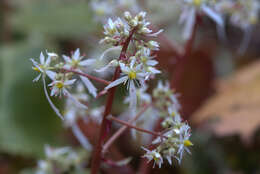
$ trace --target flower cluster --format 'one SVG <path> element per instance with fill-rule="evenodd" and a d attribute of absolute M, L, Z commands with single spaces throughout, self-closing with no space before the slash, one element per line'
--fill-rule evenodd
<path fill-rule="evenodd" d="M 46 147 L 45 145 L 45 153 L 46 159 L 38 161 L 38 165 L 35 173 L 37 174 L 41 174 L 54 173 L 58 170 L 61 174 L 62 173 L 81 172 L 85 171 L 85 170 L 82 165 L 83 164 L 88 160 L 86 151 L 78 150 L 74 150 L 69 147 L 55 148 L 53 148 L 47 145 Z"/>
<path fill-rule="evenodd" d="M 230 16 L 230 20 L 232 24 L 243 29 L 246 29 L 252 25 L 255 25 L 258 21 L 258 15 L 260 7 L 260 2 L 257 0 L 246 0 L 248 1 L 240 0 L 235 1 L 233 0 L 220 0 L 216 5 L 216 9 L 221 12 L 229 16 Z"/>
<path fill-rule="evenodd" d="M 154 33 L 147 27 L 150 23 L 145 20 L 146 12 L 140 12 L 134 17 L 128 12 L 124 12 L 124 20 L 119 18 L 113 22 L 112 19 L 108 19 L 108 24 L 104 26 L 105 31 L 104 33 L 106 37 L 100 41 L 108 44 L 112 44 L 115 48 L 115 46 L 125 44 L 126 40 L 130 38 L 131 46 L 134 47 L 134 53 L 125 53 L 118 59 L 113 59 L 108 65 L 114 64 L 113 65 L 119 66 L 122 73 L 120 78 L 110 83 L 104 90 L 107 90 L 122 83 L 127 85 L 127 89 L 129 89 L 129 97 L 130 108 L 135 108 L 137 100 L 136 91 L 136 86 L 142 87 L 146 84 L 144 82 L 161 72 L 154 67 L 159 63 L 155 60 L 154 61 L 155 56 L 152 56 L 152 51 L 159 50 L 159 44 L 155 41 L 146 41 L 137 37 L 140 36 L 154 36 L 158 35 L 161 31 Z"/>
<path fill-rule="evenodd" d="M 149 161 L 154 160 L 154 164 L 157 164 L 160 168 L 164 158 L 172 165 L 172 159 L 176 159 L 180 163 L 182 159 L 184 151 L 190 153 L 188 146 L 193 145 L 189 139 L 191 135 L 189 125 L 185 122 L 182 121 L 179 111 L 180 107 L 176 95 L 169 87 L 169 84 L 163 85 L 162 82 L 159 82 L 157 88 L 153 89 L 154 106 L 158 111 L 159 115 L 165 119 L 161 122 L 162 126 L 165 130 L 163 134 L 155 139 L 152 143 L 158 146 L 154 150 L 150 150 L 146 148 L 143 148 L 146 152 L 145 156 Z"/>
<path fill-rule="evenodd" d="M 223 28 L 224 26 L 224 21 L 223 21 L 221 13 L 220 13 L 215 9 L 216 1 L 206 0 L 178 0 L 177 2 L 179 3 L 182 8 L 182 13 L 181 13 L 179 21 L 180 23 L 185 25 L 183 32 L 183 38 L 186 40 L 190 38 L 193 29 L 195 24 L 196 18 L 197 15 L 201 15 L 204 14 L 210 18 L 214 21 L 215 21 L 218 26 L 219 27 Z"/>
<path fill-rule="evenodd" d="M 184 151 L 188 151 L 187 147 L 193 144 L 189 141 L 190 133 L 190 128 L 187 123 L 183 122 L 179 114 L 180 104 L 178 103 L 177 96 L 170 88 L 169 84 L 164 85 L 160 81 L 151 96 L 148 92 L 148 82 L 156 77 L 161 71 L 157 69 L 156 53 L 160 48 L 159 43 L 153 40 L 149 40 L 150 37 L 155 37 L 163 31 L 161 30 L 154 32 L 150 29 L 150 23 L 146 19 L 146 13 L 143 12 L 133 15 L 129 12 L 125 12 L 124 17 L 113 20 L 109 18 L 107 23 L 104 27 L 104 38 L 99 42 L 109 46 L 98 59 L 87 59 L 81 54 L 79 48 L 69 56 L 65 55 L 59 56 L 55 53 L 46 52 L 47 59 L 42 52 L 40 55 L 40 63 L 31 58 L 34 70 L 40 73 L 33 81 L 37 81 L 42 77 L 43 84 L 46 97 L 51 106 L 58 116 L 64 120 L 65 127 L 69 127 L 82 146 L 88 151 L 92 150 L 92 146 L 77 124 L 79 120 L 89 121 L 88 119 L 95 120 L 97 124 L 101 124 L 101 116 L 103 113 L 103 120 L 102 124 L 107 121 L 107 117 L 111 116 L 110 110 L 107 115 L 108 107 L 112 106 L 113 98 L 113 88 L 121 84 L 125 85 L 129 93 L 124 102 L 128 104 L 129 108 L 126 113 L 135 119 L 136 114 L 136 111 L 141 111 L 144 106 L 151 107 L 141 113 L 144 128 L 146 126 L 146 133 L 152 130 L 154 122 L 160 118 L 164 118 L 162 125 L 165 129 L 164 133 L 152 142 L 158 146 L 152 151 L 144 148 L 146 151 L 145 157 L 153 161 L 161 167 L 164 157 L 172 164 L 171 158 L 176 158 L 180 163 Z M 49 161 L 54 162 L 62 166 L 63 171 L 67 171 L 68 167 L 78 162 L 77 155 L 68 148 L 54 150 L 48 147 L 46 151 L 48 160 L 39 162 L 39 172 L 53 170 L 53 166 Z M 115 69 L 113 80 L 109 81 L 100 78 L 86 73 L 89 68 L 95 68 L 99 61 L 107 58 L 106 54 L 114 50 L 121 50 L 118 58 L 114 58 L 101 68 L 93 72 L 105 72 L 110 69 Z M 65 112 L 62 114 L 52 101 L 50 97 L 66 97 L 65 108 Z M 91 107 L 93 100 L 107 93 L 109 93 L 108 98 L 108 105 Z M 90 80 L 94 80 L 101 83 L 106 86 L 100 91 L 94 86 Z M 46 81 L 47 76 L 51 82 L 47 86 Z M 135 127 L 135 120 L 133 120 L 130 126 Z M 85 93 L 85 88 L 88 90 L 89 94 Z M 153 132 L 149 135 L 158 135 Z M 51 88 L 49 93 L 47 87 Z M 69 164 L 67 160 L 71 160 Z"/>

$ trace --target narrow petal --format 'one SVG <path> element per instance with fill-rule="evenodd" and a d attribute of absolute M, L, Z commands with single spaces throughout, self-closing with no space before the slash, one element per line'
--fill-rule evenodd
<path fill-rule="evenodd" d="M 52 80 L 55 80 L 55 78 L 57 74 L 55 72 L 48 70 L 47 69 L 46 73 L 48 77 Z"/>
<path fill-rule="evenodd" d="M 160 30 L 154 33 L 148 34 L 146 35 L 152 37 L 156 37 L 165 30 L 161 29 Z"/>
<path fill-rule="evenodd" d="M 68 86 L 74 84 L 76 80 L 77 79 L 74 79 L 70 80 L 66 80 L 64 83 L 64 85 Z"/>
<path fill-rule="evenodd" d="M 65 55 L 62 55 L 62 56 L 66 63 L 70 63 L 71 62 L 71 58 Z"/>
<path fill-rule="evenodd" d="M 39 74 L 34 80 L 33 78 L 33 82 L 35 82 L 39 81 L 39 80 L 41 76 L 41 74 Z"/>
<path fill-rule="evenodd" d="M 43 64 L 45 63 L 45 57 L 41 51 L 40 56 L 40 63 Z"/>
<path fill-rule="evenodd" d="M 51 94 L 49 95 L 53 96 L 57 96 L 57 95 L 59 91 L 59 89 L 58 88 L 54 86 L 51 91 Z"/>
<path fill-rule="evenodd" d="M 97 93 L 97 91 L 96 93 L 97 89 L 95 87 L 87 77 L 81 76 L 80 77 L 81 79 L 88 90 L 96 99 Z"/>
<path fill-rule="evenodd" d="M 107 86 L 106 85 L 105 90 L 107 90 L 120 84 L 127 81 L 128 77 L 129 76 L 124 76 L 112 82 Z"/>
<path fill-rule="evenodd" d="M 224 22 L 223 19 L 220 14 L 217 13 L 213 10 L 207 6 L 205 5 L 204 5 L 201 7 L 204 12 L 205 13 L 214 21 L 219 25 L 222 26 L 224 26 Z"/>
<path fill-rule="evenodd" d="M 83 109 L 87 109 L 87 106 L 86 106 L 77 100 L 74 96 L 70 94 L 68 90 L 64 89 L 64 92 L 67 97 L 72 101 L 74 102 L 76 106 Z"/>
<path fill-rule="evenodd" d="M 79 64 L 79 65 L 84 66 L 88 66 L 93 64 L 97 61 L 94 59 L 86 59 L 88 60 L 81 61 Z"/>
<path fill-rule="evenodd" d="M 46 65 L 48 66 L 51 62 L 51 56 L 48 56 L 46 61 L 45 64 Z"/>
<path fill-rule="evenodd" d="M 150 66 L 154 66 L 158 64 L 158 61 L 154 60 L 149 60 L 145 63 Z"/>
<path fill-rule="evenodd" d="M 78 60 L 79 60 L 80 56 L 80 49 L 79 48 L 77 49 L 76 50 L 73 55 L 73 59 Z"/>
<path fill-rule="evenodd" d="M 192 31 L 194 27 L 196 14 L 196 10 L 193 8 L 188 12 L 189 14 L 187 19 L 186 19 L 183 33 L 183 37 L 186 41 L 187 40 L 191 37 Z"/>
<path fill-rule="evenodd" d="M 100 60 L 102 60 L 105 56 L 106 54 L 112 51 L 121 50 L 122 47 L 120 46 L 115 46 L 117 47 L 113 47 L 109 48 L 103 52 L 101 56 L 100 55 Z"/>
<path fill-rule="evenodd" d="M 130 105 L 129 103 L 130 110 L 134 110 L 135 113 L 137 103 L 136 88 L 134 83 L 133 80 L 130 80 L 129 93 L 130 101 Z M 133 114 L 135 114 L 134 112 Z"/>
<path fill-rule="evenodd" d="M 43 76 L 42 80 L 43 79 L 44 92 L 47 99 L 50 105 L 57 115 L 63 120 L 64 120 L 64 118 L 61 114 L 58 109 L 53 103 L 50 98 L 47 91 L 45 79 Z"/>
<path fill-rule="evenodd" d="M 72 131 L 75 136 L 80 143 L 86 150 L 90 151 L 92 150 L 92 146 L 89 142 L 85 135 L 83 134 L 81 130 L 78 126 L 76 122 L 75 124 L 73 124 L 71 128 L 72 128 Z"/>
<path fill-rule="evenodd" d="M 119 63 L 120 67 L 122 72 L 130 72 L 130 68 L 128 67 L 123 63 Z"/>
<path fill-rule="evenodd" d="M 42 72 L 44 71 L 40 68 L 38 61 L 37 63 L 34 59 L 31 58 L 30 60 L 32 61 L 33 65 L 37 68 Z"/>

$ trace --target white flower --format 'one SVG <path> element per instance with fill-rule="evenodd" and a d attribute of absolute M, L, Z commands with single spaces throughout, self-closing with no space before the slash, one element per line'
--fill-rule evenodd
<path fill-rule="evenodd" d="M 123 63 L 119 63 L 123 76 L 116 80 L 112 82 L 107 86 L 106 85 L 105 90 L 107 90 L 118 85 L 122 83 L 127 83 L 127 89 L 129 89 L 130 105 L 130 109 L 131 107 L 134 111 L 136 106 L 137 100 L 135 83 L 139 83 L 142 87 L 143 86 L 145 77 L 148 75 L 142 71 L 142 66 L 141 64 L 137 65 L 135 65 L 135 60 L 132 60 L 129 66 Z"/>
<path fill-rule="evenodd" d="M 31 58 L 30 60 L 31 60 L 34 66 L 33 65 L 32 69 L 38 72 L 40 72 L 40 74 L 32 81 L 34 82 L 38 81 L 40 79 L 41 75 L 47 73 L 47 76 L 50 69 L 51 69 L 50 65 L 51 61 L 51 57 L 53 57 L 53 54 L 48 55 L 47 59 L 45 61 L 45 57 L 43 53 L 41 51 L 40 55 L 39 60 L 40 58 L 40 63 L 36 62 L 35 60 Z"/>
<path fill-rule="evenodd" d="M 63 55 L 63 57 L 66 63 L 64 66 L 64 68 L 68 68 L 68 69 L 72 68 L 76 69 L 81 72 L 81 70 L 80 68 L 86 67 L 94 64 L 96 61 L 95 59 L 91 59 L 81 60 L 85 57 L 80 55 L 80 51 L 78 48 L 73 54 L 71 57 L 69 57 L 65 55 Z M 84 84 L 87 88 L 90 93 L 95 97 L 97 96 L 97 89 L 95 87 L 88 78 L 84 76 L 80 76 L 81 79 Z"/>
<path fill-rule="evenodd" d="M 95 59 L 91 59 L 81 60 L 85 57 L 80 55 L 80 49 L 78 48 L 72 55 L 71 57 L 64 55 L 63 56 L 64 59 L 66 64 L 65 63 L 64 68 L 69 68 L 67 69 L 74 68 L 76 68 L 74 69 L 81 67 L 89 66 L 95 63 L 96 60 Z"/>
<path fill-rule="evenodd" d="M 221 14 L 215 10 L 215 3 L 210 1 L 204 0 L 180 0 L 179 2 L 183 7 L 183 8 L 179 21 L 182 24 L 184 24 L 183 37 L 186 40 L 190 38 L 195 24 L 196 19 L 196 15 L 201 13 L 205 14 L 215 22 L 216 22 L 217 25 L 222 28 L 224 27 L 224 21 Z"/>
<path fill-rule="evenodd" d="M 159 167 L 160 169 L 163 162 L 163 159 L 160 153 L 159 153 L 155 150 L 150 150 L 143 147 L 141 148 L 146 151 L 145 155 L 143 157 L 147 158 L 149 163 L 150 161 L 154 160 L 154 163 L 153 168 L 156 163 Z"/>
<path fill-rule="evenodd" d="M 76 80 L 77 79 L 67 80 L 61 80 L 51 79 L 54 81 L 47 86 L 51 86 L 52 90 L 51 88 L 51 96 L 56 96 L 60 95 L 58 96 L 65 95 L 65 97 L 68 93 L 67 88 L 71 86 Z"/>
<path fill-rule="evenodd" d="M 190 128 L 187 124 L 183 124 L 180 129 L 179 132 L 180 143 L 178 147 L 178 151 L 177 153 L 179 154 L 179 158 L 177 158 L 179 162 L 180 163 L 182 159 L 184 151 L 188 152 L 190 155 L 190 152 L 188 148 L 186 147 L 191 146 L 193 145 L 189 139 L 191 135 L 190 132 Z"/>

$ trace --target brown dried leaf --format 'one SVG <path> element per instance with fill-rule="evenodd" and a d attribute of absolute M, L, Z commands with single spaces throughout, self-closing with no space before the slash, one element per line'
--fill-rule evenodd
<path fill-rule="evenodd" d="M 196 124 L 201 125 L 199 124 L 214 120 L 213 122 L 210 122 L 209 126 L 216 134 L 221 136 L 226 135 L 238 134 L 242 136 L 242 138 L 249 140 L 249 139 L 260 124 L 260 60 L 240 70 L 226 80 L 222 80 L 218 82 L 217 92 L 215 96 L 208 100 L 204 107 L 194 114 L 192 121 Z"/>

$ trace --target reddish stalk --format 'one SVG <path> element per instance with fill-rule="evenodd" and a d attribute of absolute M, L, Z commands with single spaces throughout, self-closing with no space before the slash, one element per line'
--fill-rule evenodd
<path fill-rule="evenodd" d="M 101 156 L 102 146 L 104 142 L 104 140 L 109 131 L 110 127 L 110 122 L 107 118 L 107 116 L 111 113 L 112 107 L 113 102 L 116 89 L 116 87 L 114 87 L 108 90 L 108 96 L 107 101 L 104 112 L 100 130 L 99 135 L 99 139 L 97 144 L 96 145 L 93 157 L 91 164 L 91 174 L 97 174 L 99 170 L 101 161 Z M 124 59 L 126 57 L 126 53 L 128 46 L 135 31 L 135 29 L 133 29 L 130 33 L 124 44 L 120 54 L 119 59 L 120 60 Z M 117 80 L 120 75 L 120 67 L 117 67 L 114 74 L 112 81 Z"/>
<path fill-rule="evenodd" d="M 129 127 L 125 125 L 121 127 L 117 132 L 113 134 L 105 144 L 103 147 L 102 153 L 104 153 L 102 154 L 106 153 L 109 148 L 114 142 L 117 138 L 119 138 L 121 134 L 125 132 L 128 128 Z M 137 120 L 151 105 L 152 104 L 149 104 L 145 105 L 139 113 L 134 117 L 127 122 L 130 124 L 131 124 Z"/>
<path fill-rule="evenodd" d="M 196 33 L 198 25 L 198 21 L 196 19 L 193 30 L 192 31 L 191 37 L 189 38 L 185 44 L 184 48 L 184 52 L 181 59 L 179 59 L 176 70 L 176 74 L 174 76 L 174 80 L 173 78 L 174 83 L 172 84 L 175 84 L 174 88 L 178 89 L 177 85 L 178 86 L 183 74 L 185 70 L 184 66 L 186 65 L 189 60 L 189 56 L 191 55 L 192 50 L 195 40 Z"/>
<path fill-rule="evenodd" d="M 68 69 L 62 68 L 61 70 L 65 72 L 71 72 L 77 74 L 81 76 L 83 76 L 96 81 L 104 84 L 107 85 L 111 83 L 110 81 L 107 81 L 103 79 L 90 75 L 82 72 L 76 71 L 78 70 Z"/>
<path fill-rule="evenodd" d="M 118 119 L 117 118 L 110 115 L 108 118 L 110 120 L 112 120 L 123 125 L 127 126 L 127 127 L 135 129 L 141 132 L 142 132 L 153 135 L 158 137 L 159 136 L 164 138 L 168 138 L 169 137 L 164 136 L 160 133 L 155 132 L 140 128 L 132 125 L 125 121 Z"/>

